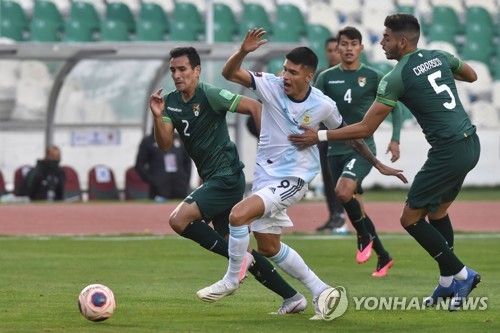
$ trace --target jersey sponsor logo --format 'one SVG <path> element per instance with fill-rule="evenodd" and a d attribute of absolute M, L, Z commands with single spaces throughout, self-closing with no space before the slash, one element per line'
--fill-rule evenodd
<path fill-rule="evenodd" d="M 194 111 L 195 116 L 198 116 L 200 111 L 200 105 L 199 103 L 195 103 L 192 108 L 193 113 Z"/>
<path fill-rule="evenodd" d="M 309 125 L 310 124 L 312 120 L 312 116 L 311 115 L 312 111 L 308 109 L 302 117 L 302 124 L 307 125 Z"/>
<path fill-rule="evenodd" d="M 328 84 L 341 84 L 345 83 L 345 80 L 331 80 L 333 81 L 328 81 Z"/>
<path fill-rule="evenodd" d="M 226 100 L 230 100 L 234 98 L 235 94 L 234 94 L 231 92 L 225 89 L 222 89 L 219 93 L 219 95 L 226 99 Z"/>
<path fill-rule="evenodd" d="M 425 73 L 430 70 L 437 67 L 442 66 L 442 63 L 440 59 L 439 58 L 435 58 L 418 65 L 419 66 L 413 68 L 414 73 L 418 76 Z"/>
<path fill-rule="evenodd" d="M 385 92 L 387 85 L 387 81 L 383 80 L 379 83 L 377 91 L 377 94 L 382 95 L 386 94 L 385 93 Z"/>
<path fill-rule="evenodd" d="M 358 84 L 360 87 L 364 87 L 366 85 L 367 79 L 366 77 L 358 77 Z"/>
<path fill-rule="evenodd" d="M 167 110 L 169 110 L 175 112 L 182 112 L 182 109 L 172 107 L 168 106 L 167 105 Z"/>

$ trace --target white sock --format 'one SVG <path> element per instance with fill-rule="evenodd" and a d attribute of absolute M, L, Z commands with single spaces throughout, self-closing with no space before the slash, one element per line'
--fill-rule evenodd
<path fill-rule="evenodd" d="M 271 260 L 286 273 L 302 282 L 311 292 L 315 298 L 317 296 L 323 291 L 328 288 L 328 285 L 318 278 L 314 272 L 309 268 L 299 254 L 293 249 L 281 242 L 280 245 L 280 251 L 274 256 L 268 259 Z"/>
<path fill-rule="evenodd" d="M 462 281 L 468 278 L 468 274 L 466 266 L 464 266 L 461 271 L 454 275 L 455 279 Z"/>
<path fill-rule="evenodd" d="M 230 232 L 229 239 L 228 251 L 229 255 L 229 262 L 228 269 L 223 279 L 227 283 L 234 285 L 239 285 L 239 276 L 242 266 L 244 259 L 246 255 L 249 244 L 250 239 L 248 226 L 237 226 L 235 227 L 230 225 L 229 228 Z"/>
<path fill-rule="evenodd" d="M 452 285 L 453 280 L 453 276 L 440 276 L 439 281 L 439 285 L 441 285 L 443 287 L 447 288 Z"/>

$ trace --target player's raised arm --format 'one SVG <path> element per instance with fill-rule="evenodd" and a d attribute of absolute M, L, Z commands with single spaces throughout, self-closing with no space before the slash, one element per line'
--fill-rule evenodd
<path fill-rule="evenodd" d="M 252 79 L 250 73 L 246 70 L 241 68 L 243 61 L 247 54 L 254 51 L 262 45 L 267 43 L 267 39 L 259 40 L 266 32 L 263 28 L 255 28 L 248 31 L 241 45 L 239 50 L 234 53 L 226 62 L 222 70 L 222 75 L 228 80 L 242 85 L 249 88 L 252 84 Z"/>
<path fill-rule="evenodd" d="M 173 126 L 171 123 L 163 121 L 163 111 L 165 107 L 165 102 L 163 97 L 161 94 L 163 90 L 161 87 L 159 90 L 154 93 L 150 97 L 149 105 L 153 116 L 154 133 L 155 139 L 158 145 L 159 149 L 165 151 L 171 148 L 173 141 Z"/>

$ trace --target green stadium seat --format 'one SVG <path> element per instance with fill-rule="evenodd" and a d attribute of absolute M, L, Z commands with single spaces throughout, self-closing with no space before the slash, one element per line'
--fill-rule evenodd
<path fill-rule="evenodd" d="M 225 4 L 219 3 L 214 3 L 214 42 L 229 42 L 233 41 L 233 38 L 238 31 L 238 25 L 234 14 L 230 7 Z"/>
<path fill-rule="evenodd" d="M 193 27 L 196 34 L 203 34 L 205 31 L 205 24 L 203 19 L 201 15 L 196 6 L 192 3 L 176 2 L 172 16 L 172 25 L 177 24 L 177 28 L 176 34 L 179 34 L 179 30 L 184 30 L 178 28 L 183 25 L 180 25 L 178 23 L 182 22 L 186 25 L 190 25 L 189 26 L 190 31 Z"/>
<path fill-rule="evenodd" d="M 385 75 L 386 74 L 392 70 L 394 66 L 389 63 L 385 62 L 374 62 L 370 64 L 370 68 L 371 67 L 381 72 Z"/>
<path fill-rule="evenodd" d="M 155 26 L 160 29 L 164 33 L 168 33 L 170 29 L 170 24 L 166 14 L 162 7 L 156 3 L 142 2 L 140 9 L 139 21 L 156 22 Z"/>
<path fill-rule="evenodd" d="M 403 5 L 398 5 L 396 11 L 397 13 L 401 13 L 412 14 L 412 15 L 415 14 L 415 8 L 413 6 Z"/>
<path fill-rule="evenodd" d="M 295 27 L 293 23 L 283 20 L 281 21 L 275 21 L 273 28 L 273 34 L 271 38 L 273 42 L 286 42 L 293 43 L 300 42 L 301 38 L 301 35 Z"/>
<path fill-rule="evenodd" d="M 0 3 L 0 20 L 8 20 L 10 25 L 15 25 L 21 27 L 23 30 L 29 28 L 29 23 L 27 18 L 22 8 L 18 2 L 12 1 L 2 0 Z"/>
<path fill-rule="evenodd" d="M 467 8 L 466 13 L 466 23 L 465 29 L 466 39 L 477 38 L 475 37 L 484 38 L 489 38 L 493 39 L 494 31 L 494 24 L 492 18 L 490 14 L 485 8 L 476 6 L 472 6 Z"/>
<path fill-rule="evenodd" d="M 88 26 L 93 32 L 98 32 L 100 29 L 100 18 L 95 7 L 91 3 L 83 1 L 73 1 L 71 4 L 70 12 L 68 20 L 75 22 L 79 22 L 80 24 Z"/>
<path fill-rule="evenodd" d="M 479 61 L 489 66 L 491 65 L 491 58 L 494 54 L 494 47 L 491 39 L 480 39 L 477 36 L 471 39 L 466 39 L 462 50 L 461 55 L 464 60 L 472 60 Z"/>
<path fill-rule="evenodd" d="M 270 73 L 277 75 L 277 74 L 281 74 L 283 70 L 283 66 L 285 59 L 283 58 L 277 58 L 270 60 L 267 65 L 267 72 Z"/>
<path fill-rule="evenodd" d="M 93 35 L 94 33 L 93 29 L 91 26 L 81 22 L 82 21 L 77 21 L 70 18 L 65 24 L 63 40 L 65 42 L 90 42 L 94 41 Z"/>
<path fill-rule="evenodd" d="M 292 33 L 297 34 L 301 36 L 305 35 L 306 31 L 306 27 L 305 20 L 299 8 L 291 4 L 278 4 L 276 11 L 275 23 L 286 22 L 290 29 Z"/>
<path fill-rule="evenodd" d="M 170 39 L 174 41 L 198 41 L 198 33 L 199 29 L 197 29 L 196 25 L 189 24 L 189 22 L 183 21 L 178 21 L 176 20 L 171 24 Z"/>
<path fill-rule="evenodd" d="M 165 41 L 164 30 L 164 25 L 161 23 L 156 21 L 140 20 L 137 26 L 137 32 L 134 40 L 141 41 Z"/>
<path fill-rule="evenodd" d="M 8 19 L 3 18 L 0 22 L 0 35 L 1 37 L 5 37 L 16 41 L 24 41 L 24 28 L 15 22 Z"/>
<path fill-rule="evenodd" d="M 129 28 L 124 22 L 117 20 L 105 20 L 101 26 L 101 36 L 100 41 L 130 41 L 129 34 Z"/>
<path fill-rule="evenodd" d="M 110 2 L 112 3 L 107 3 L 106 8 L 106 21 L 119 21 L 123 22 L 126 26 L 129 33 L 134 33 L 136 28 L 136 23 L 133 15 L 129 7 L 125 3 L 115 2 Z"/>
<path fill-rule="evenodd" d="M 322 25 L 318 24 L 308 24 L 306 27 L 306 37 L 308 41 L 309 47 L 315 52 L 318 57 L 319 62 L 318 69 L 326 66 L 327 61 L 324 49 L 325 41 L 332 36 L 330 30 L 326 27 Z"/>
<path fill-rule="evenodd" d="M 44 21 L 48 23 L 52 26 L 56 26 L 58 30 L 62 31 L 64 25 L 64 21 L 62 16 L 58 9 L 54 3 L 50 1 L 37 0 L 35 3 L 33 13 L 32 21 L 36 21 L 39 22 Z"/>
<path fill-rule="evenodd" d="M 430 28 L 436 24 L 443 25 L 454 35 L 464 32 L 458 16 L 454 9 L 450 7 L 444 6 L 434 6 L 432 10 L 432 20 L 431 22 L 432 26 Z"/>
<path fill-rule="evenodd" d="M 271 22 L 267 13 L 264 8 L 260 5 L 255 3 L 245 3 L 243 9 L 242 17 L 240 24 L 240 37 L 242 38 L 247 35 L 248 30 L 255 28 L 263 28 L 267 32 L 268 36 L 272 34 L 272 27 Z"/>
<path fill-rule="evenodd" d="M 427 35 L 429 42 L 440 41 L 442 41 L 447 42 L 456 47 L 457 47 L 457 44 L 455 40 L 455 34 L 447 25 L 438 23 L 433 23 L 429 28 L 428 34 Z"/>
<path fill-rule="evenodd" d="M 30 25 L 30 41 L 39 42 L 60 42 L 61 38 L 60 26 L 52 22 L 39 19 L 40 20 L 33 20 Z"/>

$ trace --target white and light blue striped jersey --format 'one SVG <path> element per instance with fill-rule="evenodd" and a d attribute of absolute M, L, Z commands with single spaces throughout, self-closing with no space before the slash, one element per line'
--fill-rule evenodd
<path fill-rule="evenodd" d="M 333 100 L 314 87 L 310 87 L 309 91 L 304 99 L 300 101 L 294 101 L 284 93 L 284 87 L 283 78 L 267 73 L 251 73 L 253 82 L 252 88 L 254 92 L 263 103 L 260 137 L 256 159 L 256 163 L 262 166 L 268 174 L 275 177 L 288 176 L 298 177 L 309 183 L 319 172 L 320 168 L 319 152 L 316 145 L 300 150 L 287 139 L 289 135 L 304 132 L 297 127 L 301 124 L 318 128 L 320 123 L 324 123 L 327 128 L 332 129 L 338 128 L 342 123 L 342 118 Z"/>

